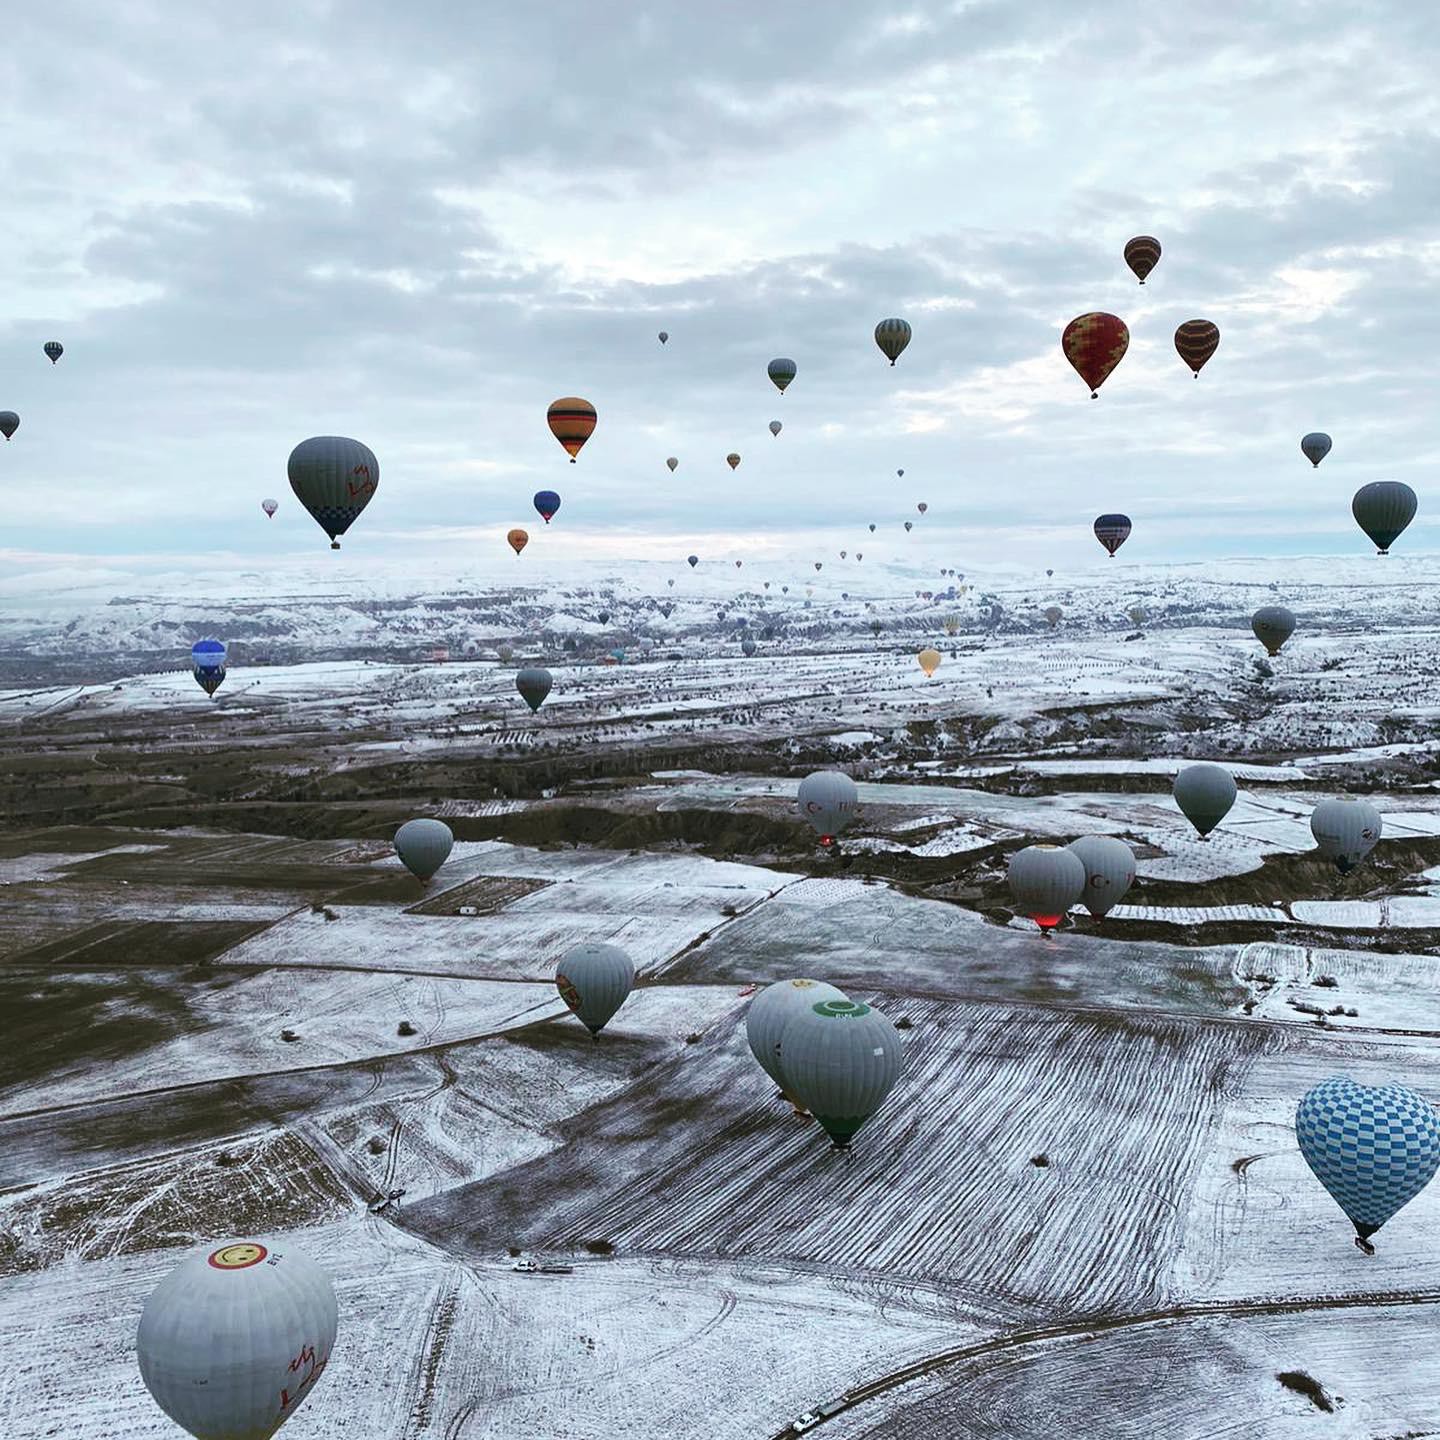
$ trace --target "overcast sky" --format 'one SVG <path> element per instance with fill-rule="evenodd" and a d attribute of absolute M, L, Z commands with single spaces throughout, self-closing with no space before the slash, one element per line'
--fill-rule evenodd
<path fill-rule="evenodd" d="M 897 527 L 925 499 L 913 544 L 958 565 L 1003 555 L 1043 566 L 1107 564 L 1088 527 L 1100 510 L 1127 510 L 1136 530 L 1121 559 L 1362 551 L 1348 497 L 1365 480 L 1404 478 L 1420 493 L 1421 513 L 1402 547 L 1433 546 L 1440 173 L 1436 88 L 1440 17 L 1417 3 L 1164 6 L 1029 0 L 950 4 L 638 4 L 253 0 L 248 4 L 57 0 L 10 15 L 0 67 L 4 195 L 0 405 L 20 412 L 21 429 L 0 456 L 10 570 L 92 556 L 201 568 L 331 554 L 284 477 L 289 449 L 310 434 L 353 434 L 380 457 L 380 492 L 345 540 L 344 564 L 489 554 L 512 524 L 528 525 L 547 557 L 810 552 Z M 1130 352 L 1093 403 L 1060 351 L 1063 324 L 1089 309 L 1114 310 L 1131 326 Z M 547 403 L 569 393 L 590 398 L 601 422 L 575 467 L 546 429 Z M 1221 347 L 1197 382 L 1173 350 L 1174 326 L 1202 316 L 1220 325 Z M 1126 238 L 1150 232 L 1166 253 L 1143 290 L 1120 259 Z M 909 319 L 915 339 L 893 370 L 872 343 L 874 323 L 890 314 Z M 1329 430 L 1336 448 L 1316 472 L 1297 449 L 1307 430 Z M 782 398 L 764 374 L 775 355 L 795 359 L 799 377 Z M 564 500 L 548 534 L 529 502 L 545 486 Z M 56 368 L 40 352 L 51 337 L 67 346 Z"/>

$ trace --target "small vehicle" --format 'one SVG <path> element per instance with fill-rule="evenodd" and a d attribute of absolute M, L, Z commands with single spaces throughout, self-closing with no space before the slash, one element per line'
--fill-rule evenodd
<path fill-rule="evenodd" d="M 568 1274 L 573 1272 L 573 1266 L 565 1264 L 539 1263 L 531 1257 L 526 1256 L 515 1260 L 511 1267 L 513 1272 L 532 1274 Z"/>

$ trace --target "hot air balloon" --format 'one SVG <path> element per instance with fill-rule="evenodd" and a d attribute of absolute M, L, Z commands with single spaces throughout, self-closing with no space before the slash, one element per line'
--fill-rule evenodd
<path fill-rule="evenodd" d="M 917 510 L 922 516 L 928 511 L 928 504 L 925 502 L 919 502 L 917 505 Z"/>
<path fill-rule="evenodd" d="M 528 532 L 519 528 L 512 528 L 506 535 L 507 541 L 518 557 L 529 542 Z"/>
<path fill-rule="evenodd" d="M 1174 339 L 1176 351 L 1198 378 L 1199 372 L 1217 349 L 1220 338 L 1218 327 L 1208 320 L 1192 320 L 1183 323 L 1176 329 Z"/>
<path fill-rule="evenodd" d="M 316 436 L 303 441 L 292 450 L 287 463 L 287 472 L 293 493 L 330 538 L 332 550 L 341 548 L 337 536 L 343 535 L 366 507 L 378 489 L 379 473 L 378 460 L 369 448 L 356 440 L 335 436 Z"/>
<path fill-rule="evenodd" d="M 756 642 L 747 635 L 741 645 L 742 653 L 747 657 L 751 657 L 756 653 L 757 647 Z"/>
<path fill-rule="evenodd" d="M 817 572 L 821 571 L 823 567 L 823 562 L 814 562 L 814 567 Z"/>
<path fill-rule="evenodd" d="M 905 472 L 903 468 L 896 470 L 897 477 L 903 478 Z"/>
<path fill-rule="evenodd" d="M 452 852 L 454 837 L 450 827 L 440 820 L 431 818 L 416 818 L 406 822 L 397 829 L 393 842 L 397 856 L 408 870 L 425 885 L 439 869 Z"/>
<path fill-rule="evenodd" d="M 854 780 L 840 771 L 816 771 L 805 777 L 797 789 L 797 807 L 819 836 L 821 845 L 828 847 L 853 818 L 859 800 Z"/>
<path fill-rule="evenodd" d="M 513 649 L 509 644 L 503 643 L 497 647 L 497 655 L 502 663 L 507 663 L 513 658 Z"/>
<path fill-rule="evenodd" d="M 745 1015 L 746 1037 L 753 1055 L 764 1071 L 784 1091 L 784 1083 L 780 1063 L 780 1042 L 785 1027 L 791 1019 L 814 1004 L 829 1000 L 845 1000 L 845 995 L 833 985 L 804 978 L 777 981 L 765 987 L 750 1002 Z"/>
<path fill-rule="evenodd" d="M 876 530 L 876 524 L 870 523 L 868 527 L 869 531 L 873 534 Z"/>
<path fill-rule="evenodd" d="M 1352 499 L 1352 514 L 1362 529 L 1376 545 L 1378 554 L 1388 554 L 1390 546 L 1409 525 L 1417 511 L 1418 503 L 1414 491 L 1401 481 L 1379 481 L 1363 485 Z"/>
<path fill-rule="evenodd" d="M 913 522 L 908 520 L 904 521 L 904 528 L 907 533 L 911 532 L 913 528 Z"/>
<path fill-rule="evenodd" d="M 660 331 L 658 334 L 658 340 L 663 345 L 668 342 L 669 334 L 665 331 Z"/>
<path fill-rule="evenodd" d="M 927 679 L 931 678 L 940 665 L 942 658 L 940 652 L 933 648 L 928 647 L 921 650 L 917 656 L 918 664 L 925 674 Z"/>
<path fill-rule="evenodd" d="M 696 567 L 698 563 L 698 557 L 694 555 L 687 556 L 687 562 L 692 569 Z"/>
<path fill-rule="evenodd" d="M 877 345 L 893 367 L 898 357 L 908 345 L 912 336 L 911 326 L 904 319 L 890 318 L 881 321 L 875 326 L 874 337 Z"/>
<path fill-rule="evenodd" d="M 563 397 L 551 403 L 547 412 L 547 421 L 552 433 L 569 455 L 571 463 L 575 463 L 579 452 L 593 432 L 597 422 L 596 409 L 587 401 L 578 397 Z"/>
<path fill-rule="evenodd" d="M 1042 930 L 1047 931 L 1057 927 L 1072 905 L 1081 899 L 1086 883 L 1086 869 L 1080 858 L 1072 850 L 1049 844 L 1035 844 L 1015 852 L 1010 859 L 1008 867 L 1008 882 L 1018 913 L 1033 919 Z"/>
<path fill-rule="evenodd" d="M 816 1118 L 839 1150 L 847 1148 L 854 1135 L 881 1106 L 899 1078 L 901 1063 L 899 1037 L 892 1022 L 870 1006 L 843 999 L 822 1000 L 788 1019 L 779 1041 L 782 1089 Z"/>
<path fill-rule="evenodd" d="M 0 433 L 6 441 L 9 441 L 18 428 L 20 421 L 17 413 L 10 410 L 0 410 Z"/>
<path fill-rule="evenodd" d="M 847 556 L 847 551 L 841 550 L 839 553 L 839 557 L 844 560 Z"/>
<path fill-rule="evenodd" d="M 1047 622 L 1052 629 L 1057 626 L 1063 615 L 1061 607 L 1052 605 L 1046 608 L 1043 613 Z"/>
<path fill-rule="evenodd" d="M 549 671 L 542 667 L 525 667 L 517 673 L 515 684 L 518 692 L 533 712 L 537 712 L 550 692 L 553 684 L 552 677 Z"/>
<path fill-rule="evenodd" d="M 44 353 L 54 365 L 64 353 L 64 347 L 59 341 L 52 341 L 45 342 L 43 349 Z"/>
<path fill-rule="evenodd" d="M 1108 836 L 1084 836 L 1070 843 L 1067 848 L 1079 858 L 1086 872 L 1085 884 L 1079 898 L 1094 918 L 1101 919 L 1118 903 L 1133 885 L 1135 878 L 1135 856 L 1129 845 L 1119 839 Z"/>
<path fill-rule="evenodd" d="M 1276 656 L 1295 629 L 1296 618 L 1289 609 L 1280 605 L 1268 605 L 1260 608 L 1251 616 L 1252 631 L 1265 647 L 1270 656 Z"/>
<path fill-rule="evenodd" d="M 1321 801 L 1311 815 L 1311 829 L 1321 855 L 1333 861 L 1342 874 L 1348 874 L 1362 862 L 1383 835 L 1383 824 L 1381 814 L 1366 801 L 1347 797 Z"/>
<path fill-rule="evenodd" d="M 958 633 L 960 626 L 960 621 L 957 615 L 952 614 L 946 616 L 943 623 L 947 636 L 953 637 Z"/>
<path fill-rule="evenodd" d="M 1301 438 L 1300 447 L 1305 457 L 1311 461 L 1313 467 L 1317 467 L 1333 447 L 1331 437 L 1323 432 L 1311 432 Z"/>
<path fill-rule="evenodd" d="M 1129 341 L 1128 327 L 1117 316 L 1104 312 L 1090 312 L 1074 319 L 1066 327 L 1062 336 L 1062 347 L 1066 357 L 1091 390 L 1091 398 L 1098 398 L 1098 389 L 1126 353 Z"/>
<path fill-rule="evenodd" d="M 278 502 L 272 498 L 267 498 L 262 501 L 262 509 L 268 518 L 272 518 L 278 509 Z"/>
<path fill-rule="evenodd" d="M 1107 550 L 1111 558 L 1130 535 L 1132 527 L 1129 517 L 1122 514 L 1112 513 L 1099 516 L 1095 521 L 1093 527 L 1096 537 Z"/>
<path fill-rule="evenodd" d="M 1123 253 L 1125 261 L 1142 285 L 1161 257 L 1162 250 L 1159 240 L 1147 235 L 1132 237 L 1125 245 Z"/>
<path fill-rule="evenodd" d="M 737 569 L 742 568 L 743 563 L 741 560 L 737 560 L 734 562 Z"/>
<path fill-rule="evenodd" d="M 1216 764 L 1204 763 L 1189 766 L 1179 772 L 1174 782 L 1173 793 L 1177 804 L 1203 839 L 1221 822 L 1232 807 L 1237 796 L 1236 782 L 1229 771 Z"/>
<path fill-rule="evenodd" d="M 207 695 L 212 696 L 226 677 L 227 646 L 222 642 L 211 637 L 196 641 L 191 650 L 192 675 Z"/>
<path fill-rule="evenodd" d="M 741 457 L 738 453 L 732 452 L 726 456 L 726 462 L 732 470 L 736 469 L 741 462 Z"/>
<path fill-rule="evenodd" d="M 1369 1255 L 1375 1252 L 1368 1239 L 1425 1187 L 1440 1166 L 1440 1122 L 1430 1101 L 1394 1082 L 1380 1087 L 1364 1086 L 1341 1074 L 1318 1083 L 1302 1098 L 1296 1113 L 1296 1136 L 1305 1162 L 1355 1226 L 1357 1246 Z"/>
<path fill-rule="evenodd" d="M 797 372 L 795 362 L 787 358 L 777 358 L 771 360 L 767 367 L 767 374 L 777 388 L 782 394 L 795 377 Z"/>
<path fill-rule="evenodd" d="M 533 498 L 534 506 L 547 525 L 561 506 L 561 500 L 556 492 L 549 490 L 543 490 L 536 493 Z"/>
<path fill-rule="evenodd" d="M 857 562 L 863 561 L 863 552 L 857 552 L 856 556 Z"/>
<path fill-rule="evenodd" d="M 160 1409 L 198 1440 L 266 1440 L 294 1414 L 328 1364 L 337 1331 L 338 1309 L 333 1286 L 323 1271 L 286 1241 L 233 1239 L 194 1252 L 168 1273 L 147 1298 L 138 1327 L 136 1347 L 141 1378 Z"/>
<path fill-rule="evenodd" d="M 678 458 L 674 457 L 668 457 L 665 463 L 671 472 L 674 473 L 678 466 Z"/>
<path fill-rule="evenodd" d="M 595 1036 L 616 1013 L 633 988 L 635 975 L 633 963 L 624 951 L 611 944 L 587 943 L 570 950 L 559 962 L 556 969 L 555 982 L 562 1000 Z"/>
<path fill-rule="evenodd" d="M 1148 611 L 1142 606 L 1137 605 L 1129 608 L 1126 613 L 1132 624 L 1138 628 L 1142 626 L 1148 617 Z"/>

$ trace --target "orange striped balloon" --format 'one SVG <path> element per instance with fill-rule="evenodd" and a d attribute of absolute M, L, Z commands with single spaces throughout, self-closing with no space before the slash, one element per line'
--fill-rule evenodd
<path fill-rule="evenodd" d="M 565 449 L 574 463 L 578 453 L 593 432 L 597 422 L 596 409 L 587 401 L 578 397 L 563 397 L 550 404 L 547 414 L 547 420 L 552 433 Z"/>

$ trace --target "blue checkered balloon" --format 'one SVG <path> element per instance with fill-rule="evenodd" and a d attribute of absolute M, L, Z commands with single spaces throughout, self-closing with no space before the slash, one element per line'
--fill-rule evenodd
<path fill-rule="evenodd" d="M 1301 1152 L 1313 1172 L 1352 1221 L 1360 1238 L 1367 1239 L 1425 1187 L 1440 1166 L 1440 1121 L 1429 1101 L 1396 1083 L 1374 1088 L 1361 1085 L 1346 1076 L 1335 1076 L 1313 1087 L 1303 1098 L 1296 1112 L 1296 1130 Z"/>

